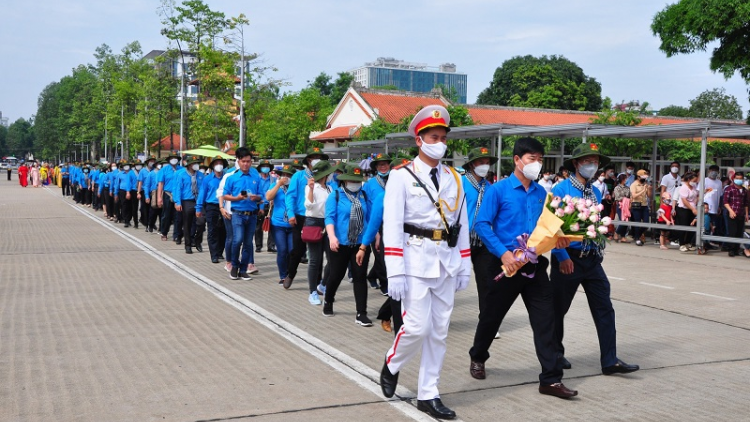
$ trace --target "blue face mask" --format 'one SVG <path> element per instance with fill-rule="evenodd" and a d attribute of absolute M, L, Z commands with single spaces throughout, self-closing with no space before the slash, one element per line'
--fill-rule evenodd
<path fill-rule="evenodd" d="M 270 168 L 266 167 L 262 167 L 261 170 L 262 173 L 266 174 L 270 173 Z"/>
<path fill-rule="evenodd" d="M 388 176 L 390 172 L 390 169 L 389 171 L 382 173 L 384 172 L 378 172 L 378 176 L 379 175 L 382 177 Z"/>
<path fill-rule="evenodd" d="M 744 181 L 743 179 L 734 179 L 734 183 L 739 186 L 742 186 Z"/>

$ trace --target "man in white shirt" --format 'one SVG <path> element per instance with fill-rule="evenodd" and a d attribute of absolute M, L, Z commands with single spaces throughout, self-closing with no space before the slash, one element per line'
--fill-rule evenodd
<path fill-rule="evenodd" d="M 681 178 L 679 174 L 681 168 L 680 163 L 675 161 L 670 164 L 670 172 L 662 177 L 660 184 L 660 198 L 667 192 L 675 205 L 672 211 L 672 216 L 676 216 L 676 202 L 675 192 L 681 187 Z M 676 246 L 680 245 L 677 241 L 680 232 L 671 231 L 669 237 L 672 245 Z"/>
<path fill-rule="evenodd" d="M 718 165 L 711 165 L 709 168 L 708 174 L 704 181 L 704 186 L 705 192 L 704 201 L 709 207 L 709 214 L 711 222 L 714 228 L 714 235 L 723 235 L 722 225 L 720 223 L 721 216 L 720 197 L 722 193 L 722 183 L 720 179 L 720 169 Z"/>
<path fill-rule="evenodd" d="M 543 177 L 537 182 L 549 193 L 551 192 L 554 184 L 554 176 L 555 176 L 551 170 L 547 169 L 545 169 L 543 173 Z"/>

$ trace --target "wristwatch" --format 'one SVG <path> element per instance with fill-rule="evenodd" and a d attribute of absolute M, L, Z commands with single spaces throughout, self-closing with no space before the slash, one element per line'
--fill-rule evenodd
<path fill-rule="evenodd" d="M 362 244 L 359 246 L 359 250 L 361 251 L 365 251 L 366 250 L 366 246 Z"/>

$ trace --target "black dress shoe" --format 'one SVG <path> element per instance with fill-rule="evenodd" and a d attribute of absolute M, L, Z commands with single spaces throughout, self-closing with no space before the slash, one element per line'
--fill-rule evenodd
<path fill-rule="evenodd" d="M 178 246 L 179 245 L 182 243 L 182 239 L 181 238 L 177 238 L 176 240 L 175 238 L 175 242 Z"/>
<path fill-rule="evenodd" d="M 216 258 L 212 258 L 211 262 L 215 264 L 219 263 L 219 260 Z"/>
<path fill-rule="evenodd" d="M 568 370 L 572 368 L 572 364 L 563 356 L 561 357 L 562 369 Z"/>
<path fill-rule="evenodd" d="M 197 251 L 202 253 L 203 251 L 202 245 L 198 244 L 194 246 Z"/>
<path fill-rule="evenodd" d="M 133 225 L 134 229 L 138 229 L 139 227 L 139 225 L 137 224 L 135 224 Z"/>
<path fill-rule="evenodd" d="M 130 224 L 129 223 L 125 223 L 123 227 L 126 228 L 130 227 Z"/>
<path fill-rule="evenodd" d="M 384 362 L 383 368 L 382 368 L 380 376 L 380 383 L 383 394 L 386 398 L 391 398 L 395 393 L 396 388 L 398 384 L 398 374 L 392 374 L 388 368 L 387 363 Z"/>
<path fill-rule="evenodd" d="M 255 251 L 255 253 L 261 253 L 262 251 L 262 249 L 260 248 L 256 248 Z"/>
<path fill-rule="evenodd" d="M 452 410 L 443 405 L 439 397 L 431 400 L 418 400 L 417 409 L 424 412 L 429 414 L 434 417 L 440 419 L 453 419 L 456 417 L 456 413 Z"/>
<path fill-rule="evenodd" d="M 192 249 L 191 247 L 186 245 L 185 248 L 186 255 L 187 254 L 192 254 L 193 252 L 192 253 Z"/>
<path fill-rule="evenodd" d="M 277 249 L 275 248 L 270 248 L 266 250 L 268 251 L 266 252 L 271 253 L 277 253 Z"/>
<path fill-rule="evenodd" d="M 560 398 L 568 399 L 577 396 L 578 392 L 575 390 L 568 389 L 564 384 L 560 383 L 553 383 L 555 384 L 545 385 L 540 384 L 539 388 L 539 392 L 542 394 L 554 396 Z"/>
<path fill-rule="evenodd" d="M 618 359 L 616 364 L 601 369 L 604 375 L 610 375 L 619 373 L 623 374 L 637 371 L 640 369 L 638 365 L 630 365 Z"/>
<path fill-rule="evenodd" d="M 470 375 L 474 378 L 480 380 L 486 379 L 485 364 L 482 362 L 476 362 L 472 360 L 470 364 Z"/>

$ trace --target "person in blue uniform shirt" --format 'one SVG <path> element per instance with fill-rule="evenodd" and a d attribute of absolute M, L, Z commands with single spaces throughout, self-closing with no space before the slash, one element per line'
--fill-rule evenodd
<path fill-rule="evenodd" d="M 102 206 L 104 213 L 104 217 L 108 219 L 111 214 L 112 210 L 112 201 L 109 200 L 110 180 L 109 174 L 111 170 L 108 164 L 102 166 L 102 170 L 99 175 L 99 178 L 97 195 Z"/>
<path fill-rule="evenodd" d="M 200 187 L 198 199 L 196 205 L 196 214 L 197 218 L 204 218 L 207 224 L 207 241 L 212 263 L 219 263 L 220 260 L 224 259 L 223 255 L 225 246 L 226 232 L 220 211 L 219 202 L 217 195 L 217 191 L 225 170 L 228 166 L 227 160 L 221 157 L 217 156 L 209 162 L 210 173 L 206 175 Z"/>
<path fill-rule="evenodd" d="M 98 176 L 100 171 L 98 166 L 90 166 L 89 176 L 90 182 L 88 190 L 88 194 L 90 199 L 90 203 L 93 210 L 96 211 L 99 209 L 98 202 L 98 198 L 96 194 L 98 190 Z"/>
<path fill-rule="evenodd" d="M 334 316 L 333 305 L 338 288 L 350 265 L 352 266 L 353 286 L 356 310 L 355 322 L 361 326 L 367 327 L 372 326 L 372 322 L 367 315 L 367 285 L 366 278 L 367 264 L 366 260 L 362 266 L 356 265 L 356 254 L 362 243 L 362 234 L 367 223 L 368 209 L 366 195 L 362 192 L 363 172 L 358 166 L 348 166 L 345 172 L 338 177 L 340 186 L 327 197 L 325 209 L 325 225 L 331 252 L 330 257 L 330 277 L 327 281 L 323 311 L 324 316 Z"/>
<path fill-rule="evenodd" d="M 182 230 L 185 237 L 185 250 L 186 254 L 192 254 L 192 247 L 196 245 L 196 250 L 203 251 L 197 238 L 193 235 L 196 222 L 196 203 L 199 193 L 199 189 L 205 175 L 199 171 L 200 164 L 202 160 L 196 157 L 190 157 L 187 161 L 186 166 L 177 171 L 175 175 L 175 188 L 173 191 L 173 198 L 176 212 L 181 213 L 183 226 Z M 199 227 L 196 234 L 202 238 L 202 230 Z"/>
<path fill-rule="evenodd" d="M 146 202 L 145 190 L 150 174 L 154 167 L 156 160 L 155 156 L 151 155 L 139 169 L 136 165 L 137 175 L 137 200 L 139 201 L 140 213 L 139 221 L 145 228 L 147 232 L 148 229 L 149 215 L 151 211 L 151 207 Z"/>
<path fill-rule="evenodd" d="M 312 167 L 321 160 L 328 160 L 329 156 L 323 153 L 321 148 L 317 147 L 312 147 L 307 149 L 307 154 L 303 162 L 297 165 L 304 165 L 302 171 L 298 171 L 293 175 L 285 196 L 286 206 L 287 212 L 293 212 L 288 221 L 294 229 L 293 246 L 289 261 L 288 277 L 293 281 L 297 274 L 298 268 L 306 254 L 306 245 L 301 238 L 302 227 L 304 226 L 305 218 L 305 188 L 312 177 Z"/>
<path fill-rule="evenodd" d="M 230 279 L 237 279 L 250 280 L 251 278 L 247 271 L 252 260 L 254 235 L 257 218 L 258 205 L 262 200 L 260 193 L 260 179 L 256 172 L 252 173 L 252 157 L 248 148 L 240 147 L 234 152 L 240 169 L 227 178 L 223 190 L 223 200 L 231 202 L 231 222 L 233 231 L 232 238 L 232 268 L 230 272 Z"/>
<path fill-rule="evenodd" d="M 536 138 L 521 138 L 515 142 L 513 153 L 514 171 L 509 177 L 494 184 L 487 190 L 474 223 L 474 230 L 490 253 L 487 259 L 477 263 L 485 266 L 480 274 L 489 274 L 488 287 L 472 347 L 469 352 L 471 361 L 469 371 L 473 378 L 481 380 L 486 379 L 485 362 L 490 358 L 489 349 L 505 316 L 519 295 L 523 300 L 529 315 L 537 357 L 542 367 L 538 390 L 542 394 L 563 398 L 575 397 L 579 392 L 567 388 L 562 382 L 563 370 L 559 361 L 555 339 L 555 316 L 553 298 L 553 287 L 547 274 L 548 260 L 543 256 L 537 256 L 538 262 L 518 262 L 513 251 L 520 246 L 517 237 L 532 233 L 542 212 L 547 194 L 546 190 L 536 182 L 542 167 L 544 147 Z M 503 264 L 512 276 L 505 276 L 496 281 L 495 277 L 501 273 Z M 562 237 L 556 245 L 563 247 L 570 243 L 568 239 Z"/>
<path fill-rule="evenodd" d="M 124 161 L 121 164 L 121 170 L 118 174 L 115 187 L 118 194 L 118 201 L 120 204 L 122 215 L 122 220 L 125 228 L 130 227 L 130 220 L 138 218 L 133 213 L 134 208 L 132 203 L 136 200 L 135 196 L 136 182 L 136 175 L 131 169 L 132 163 Z M 135 228 L 138 228 L 136 219 L 134 223 Z"/>
<path fill-rule="evenodd" d="M 378 153 L 372 159 L 370 163 L 371 170 L 374 175 L 364 184 L 363 189 L 368 199 L 368 208 L 372 210 L 373 206 L 372 201 L 385 191 L 386 186 L 391 168 L 391 157 L 386 153 Z M 367 251 L 371 251 L 374 259 L 373 265 L 367 276 L 368 282 L 372 288 L 379 289 L 387 295 L 387 278 L 383 253 L 381 248 L 378 250 L 372 248 Z"/>
<path fill-rule="evenodd" d="M 259 206 L 258 217 L 258 221 L 256 225 L 255 240 L 255 252 L 258 253 L 262 251 L 264 234 L 262 227 L 263 222 L 269 210 L 270 203 L 266 199 L 266 193 L 269 189 L 271 185 L 271 171 L 273 167 L 272 163 L 266 159 L 261 159 L 256 167 L 260 177 L 260 192 L 263 200 Z M 268 247 L 267 251 L 272 253 L 275 249 L 273 237 L 269 234 L 267 246 Z"/>
<path fill-rule="evenodd" d="M 266 193 L 266 200 L 273 202 L 271 218 L 271 234 L 275 239 L 276 251 L 277 255 L 276 259 L 277 267 L 279 274 L 279 284 L 283 284 L 283 280 L 287 277 L 289 255 L 291 251 L 293 240 L 293 228 L 288 222 L 289 215 L 286 209 L 286 204 L 284 198 L 291 178 L 296 171 L 290 164 L 286 164 L 276 173 L 280 176 Z"/>
<path fill-rule="evenodd" d="M 160 226 L 157 230 L 156 221 L 161 220 L 162 210 L 159 206 L 156 197 L 158 190 L 158 185 L 157 178 L 159 172 L 168 161 L 165 159 L 160 159 L 156 161 L 153 169 L 149 172 L 149 176 L 146 180 L 143 195 L 144 193 L 146 199 L 145 202 L 150 208 L 148 223 L 146 229 L 149 233 L 160 232 Z"/>
<path fill-rule="evenodd" d="M 566 369 L 571 367 L 570 362 L 565 358 L 563 342 L 564 326 L 563 322 L 579 286 L 583 287 L 598 335 L 600 350 L 600 360 L 602 371 L 605 375 L 638 371 L 639 366 L 627 364 L 617 357 L 616 343 L 615 315 L 610 296 L 611 286 L 602 265 L 603 252 L 593 241 L 585 240 L 581 242 L 572 242 L 568 248 L 560 248 L 552 250 L 552 261 L 550 277 L 554 286 L 556 321 L 556 340 L 562 366 Z M 611 160 L 599 151 L 598 145 L 591 143 L 584 143 L 575 148 L 570 159 L 565 160 L 564 165 L 571 173 L 570 177 L 553 188 L 553 195 L 561 197 L 568 195 L 591 200 L 595 204 L 600 204 L 602 199 L 601 192 L 592 186 L 592 180 L 598 168 L 606 166 Z"/>
<path fill-rule="evenodd" d="M 180 157 L 176 152 L 172 152 L 167 158 L 168 164 L 163 167 L 158 173 L 157 178 L 157 194 L 156 198 L 158 207 L 162 208 L 162 217 L 160 226 L 161 240 L 168 241 L 168 233 L 174 221 L 174 227 L 172 237 L 176 244 L 181 244 L 183 235 L 182 230 L 182 214 L 176 211 L 174 206 L 173 195 L 175 188 L 176 190 L 175 176 L 177 172 L 181 167 L 180 162 Z"/>
<path fill-rule="evenodd" d="M 70 169 L 71 163 L 68 161 L 60 168 L 62 192 L 62 196 L 71 196 L 70 177 Z"/>
<path fill-rule="evenodd" d="M 491 259 L 491 254 L 483 244 L 473 227 L 485 193 L 489 189 L 490 184 L 486 177 L 492 165 L 496 164 L 498 159 L 490 154 L 489 149 L 485 147 L 479 147 L 471 150 L 467 156 L 468 161 L 464 165 L 465 173 L 462 177 L 463 186 L 466 193 L 466 203 L 470 234 L 471 256 L 478 296 L 480 318 L 488 288 L 489 279 L 494 278 L 493 274 L 484 273 L 486 266 L 481 264 L 484 260 Z"/>

